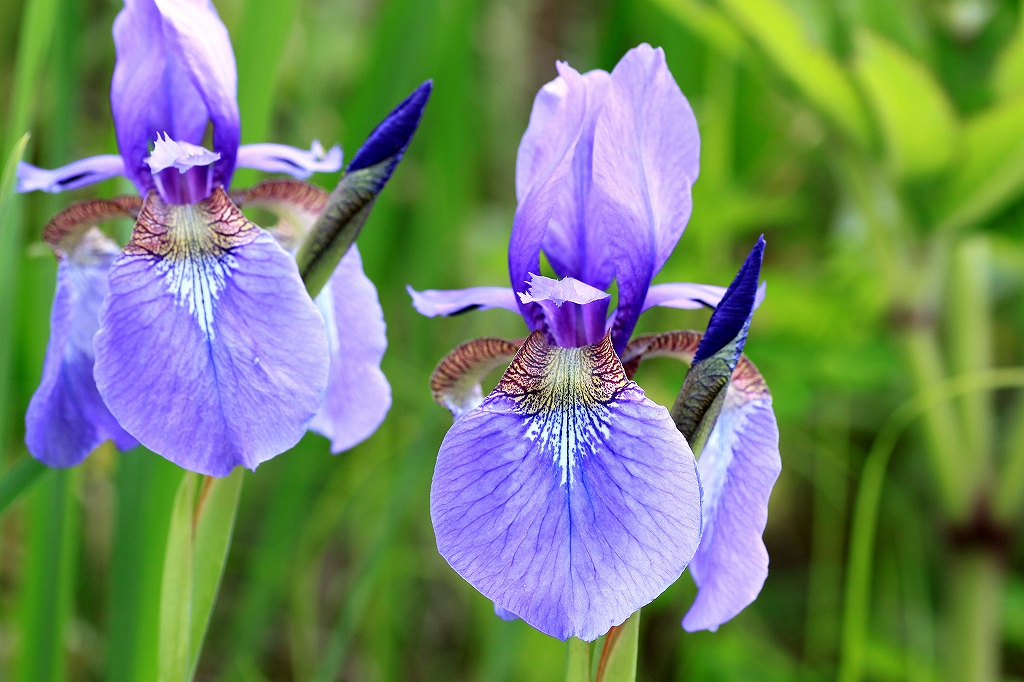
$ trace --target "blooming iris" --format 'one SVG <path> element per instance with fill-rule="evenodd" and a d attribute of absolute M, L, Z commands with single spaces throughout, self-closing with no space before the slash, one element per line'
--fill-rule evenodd
<path fill-rule="evenodd" d="M 336 245 L 339 227 L 361 223 L 415 131 L 431 87 L 425 82 L 377 128 L 350 164 L 335 194 L 292 179 L 264 182 L 248 190 L 227 194 L 234 168 L 241 166 L 305 178 L 317 171 L 336 171 L 342 166 L 340 146 L 326 152 L 316 141 L 309 152 L 275 144 L 241 145 L 235 61 L 227 31 L 209 0 L 126 0 L 113 28 L 117 56 L 110 97 L 120 154 L 91 157 L 51 171 L 24 164 L 19 167 L 19 191 L 75 189 L 119 174 L 129 177 L 141 196 L 76 203 L 53 219 L 43 234 L 60 258 L 44 373 L 26 414 L 26 442 L 32 455 L 51 466 L 73 466 L 107 438 L 123 449 L 142 444 L 187 469 L 214 476 L 227 475 L 237 464 L 252 468 L 296 444 L 308 427 L 329 437 L 335 452 L 351 447 L 374 432 L 390 406 L 390 388 L 378 365 L 386 347 L 384 321 L 374 286 L 365 276 L 350 233 Z M 119 216 L 137 220 L 130 239 L 122 249 L 97 228 L 100 223 Z M 241 204 L 275 211 L 281 220 L 270 232 L 255 225 L 241 213 Z M 322 290 L 306 277 L 317 265 L 328 267 Z M 209 127 L 212 151 L 201 146 Z"/>
<path fill-rule="evenodd" d="M 593 640 L 663 592 L 689 564 L 700 591 L 683 624 L 688 629 L 716 629 L 757 597 L 766 576 L 768 558 L 762 540 L 769 494 L 780 469 L 777 428 L 768 390 L 753 364 L 740 355 L 752 312 L 764 290 L 757 286 L 764 243 L 761 239 L 730 288 L 691 284 L 650 284 L 681 236 L 691 212 L 691 188 L 698 175 L 699 139 L 694 114 L 667 68 L 662 50 L 642 45 L 628 52 L 610 74 L 599 70 L 582 74 L 560 62 L 559 77 L 540 89 L 517 157 L 517 203 L 509 249 L 511 288 L 481 287 L 457 291 L 410 291 L 415 307 L 426 316 L 449 315 L 476 308 L 500 307 L 521 313 L 531 333 L 524 342 L 482 338 L 459 347 L 440 363 L 431 380 L 435 400 L 452 410 L 456 420 L 440 447 L 431 490 L 431 512 L 439 551 L 456 571 L 494 602 L 498 615 L 519 617 L 550 636 Z M 667 354 L 693 364 L 673 413 L 651 401 L 631 378 L 643 358 Z M 682 331 L 630 339 L 639 314 L 655 305 L 681 308 L 716 307 L 706 335 Z M 496 388 L 484 399 L 479 382 L 492 370 L 510 362 Z M 559 279 L 539 275 L 541 250 Z M 617 282 L 617 305 L 609 315 L 611 282 Z M 724 369 L 717 392 L 705 390 Z M 699 464 L 690 449 L 704 443 Z"/>

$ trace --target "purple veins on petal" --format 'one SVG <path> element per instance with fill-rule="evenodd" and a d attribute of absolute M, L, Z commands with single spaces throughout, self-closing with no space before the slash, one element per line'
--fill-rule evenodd
<path fill-rule="evenodd" d="M 325 319 L 330 357 L 330 375 L 324 401 L 308 428 L 331 439 L 331 449 L 334 454 L 351 448 L 371 435 L 384 419 L 391 404 L 390 385 L 379 367 L 387 346 L 385 321 L 374 284 L 364 274 L 358 250 L 354 244 L 342 259 L 327 285 L 317 297 L 316 304 Z"/>
<path fill-rule="evenodd" d="M 76 189 L 125 174 L 123 159 L 118 155 L 107 154 L 82 159 L 53 170 L 43 169 L 24 162 L 19 163 L 17 175 L 18 177 L 17 192 L 43 191 L 53 193 Z"/>
<path fill-rule="evenodd" d="M 439 550 L 458 573 L 499 606 L 545 633 L 563 639 L 573 636 L 592 641 L 654 598 L 676 580 L 695 552 L 700 536 L 700 490 L 693 455 L 664 408 L 647 399 L 635 383 L 628 381 L 608 336 L 599 344 L 582 348 L 561 348 L 547 345 L 541 333 L 533 332 L 495 389 L 480 406 L 457 420 L 441 445 L 431 489 L 431 513 Z"/>
<path fill-rule="evenodd" d="M 704 491 L 704 528 L 700 546 L 690 565 L 690 571 L 698 587 L 697 597 L 682 622 L 686 631 L 715 630 L 736 615 L 757 597 L 768 574 L 768 554 L 761 537 L 766 525 L 770 493 L 781 471 L 778 430 L 770 393 L 756 369 L 745 358 L 740 363 L 729 387 L 722 411 L 701 454 L 698 467 Z"/>
<path fill-rule="evenodd" d="M 518 302 L 512 289 L 504 287 L 483 286 L 457 290 L 431 290 L 417 291 L 407 285 L 407 291 L 411 297 L 413 305 L 420 314 L 429 317 L 455 315 L 477 309 L 502 308 L 515 312 L 519 311 Z"/>
<path fill-rule="evenodd" d="M 71 249 L 59 259 L 57 283 L 50 320 L 51 330 L 41 380 L 30 402 L 26 415 L 26 444 L 30 453 L 45 464 L 55 467 L 70 467 L 78 464 L 101 443 L 110 439 L 122 450 L 130 449 L 138 443 L 121 428 L 102 400 L 93 377 L 94 358 L 93 337 L 99 325 L 99 309 L 108 289 L 107 278 L 108 268 L 119 252 L 117 245 L 96 228 L 91 228 Z"/>
<path fill-rule="evenodd" d="M 318 140 L 314 140 L 310 150 L 304 150 L 286 145 L 273 143 L 262 143 L 243 145 L 238 150 L 237 167 L 251 168 L 269 173 L 283 173 L 299 179 L 306 179 L 316 172 L 331 173 L 340 170 L 342 166 L 342 148 L 337 144 L 326 151 Z"/>
<path fill-rule="evenodd" d="M 150 192 L 125 252 L 110 267 L 110 292 L 100 314 L 100 328 L 96 336 L 96 380 L 101 395 L 121 425 L 147 447 L 186 469 L 213 476 L 226 476 L 237 464 L 252 468 L 296 444 L 321 404 L 328 381 L 329 353 L 323 318 L 306 292 L 293 259 L 270 235 L 249 222 L 220 189 L 196 205 L 170 206 Z"/>

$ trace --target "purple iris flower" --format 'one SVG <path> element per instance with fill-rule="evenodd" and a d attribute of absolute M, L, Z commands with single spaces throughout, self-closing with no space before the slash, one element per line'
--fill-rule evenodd
<path fill-rule="evenodd" d="M 329 437 L 335 452 L 354 446 L 377 428 L 390 406 L 390 388 L 379 367 L 386 345 L 383 315 L 374 286 L 364 274 L 352 234 L 334 260 L 323 253 L 300 255 L 313 231 L 360 222 L 395 167 L 416 128 L 431 87 L 426 82 L 371 134 L 332 196 L 318 187 L 293 180 L 269 180 L 243 191 L 227 193 L 236 166 L 302 177 L 341 169 L 341 147 L 325 150 L 316 141 L 309 152 L 277 144 L 241 145 L 236 68 L 228 33 L 209 0 L 127 0 L 113 27 L 117 58 L 110 92 L 120 154 L 91 157 L 52 171 L 21 164 L 18 190 L 62 192 L 119 175 L 128 176 L 141 196 L 76 203 L 53 219 L 43 233 L 60 258 L 44 372 L 26 415 L 26 442 L 32 455 L 51 466 L 73 466 L 107 438 L 123 450 L 140 443 L 185 468 L 213 476 L 227 475 L 237 464 L 252 468 L 296 444 L 308 427 Z M 137 220 L 130 241 L 122 248 L 97 228 L 100 223 L 120 216 Z M 280 220 L 270 231 L 254 225 L 239 210 L 242 205 L 270 209 Z M 314 262 L 328 268 L 323 287 L 312 287 L 302 268 Z M 318 249 L 330 247 L 321 234 Z M 209 132 L 212 150 L 202 146 Z"/>
<path fill-rule="evenodd" d="M 464 343 L 440 362 L 430 382 L 435 400 L 452 411 L 456 420 L 440 447 L 431 490 L 431 512 L 439 551 L 456 571 L 493 602 L 499 617 L 519 617 L 550 636 L 593 640 L 662 593 L 689 564 L 701 590 L 683 625 L 689 629 L 716 629 L 757 597 L 767 573 L 767 555 L 762 540 L 768 497 L 780 469 L 777 432 L 770 394 L 755 367 L 740 354 L 751 314 L 765 291 L 757 286 L 764 242 L 760 241 L 731 288 L 682 283 L 651 285 L 681 236 L 691 213 L 691 189 L 698 176 L 699 138 L 694 114 L 666 66 L 663 51 L 644 44 L 628 52 L 610 74 L 599 70 L 582 74 L 559 62 L 559 77 L 540 89 L 517 157 L 517 203 L 509 249 L 511 288 L 481 287 L 457 291 L 410 291 L 415 308 L 429 317 L 497 306 L 521 313 L 531 333 L 524 342 L 487 338 Z M 690 376 L 704 376 L 706 368 L 726 368 L 710 435 L 686 427 L 686 400 L 677 414 L 651 401 L 631 378 L 643 358 L 666 354 L 693 363 Z M 630 339 L 639 314 L 655 305 L 679 308 L 717 307 L 702 351 L 699 332 L 673 332 Z M 508 365 L 496 388 L 484 398 L 480 383 L 491 370 Z M 540 276 L 542 250 L 558 279 Z M 686 438 L 706 443 L 698 463 Z M 617 304 L 611 312 L 608 289 L 617 283 Z"/>

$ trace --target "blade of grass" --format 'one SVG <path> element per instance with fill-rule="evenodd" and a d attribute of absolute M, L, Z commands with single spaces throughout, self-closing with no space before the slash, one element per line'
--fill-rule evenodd
<path fill-rule="evenodd" d="M 0 480 L 0 514 L 4 513 L 8 508 L 24 494 L 32 489 L 34 485 L 43 478 L 43 474 L 53 471 L 32 457 L 25 455 L 9 469 Z"/>
<path fill-rule="evenodd" d="M 189 664 L 193 578 L 193 521 L 199 475 L 187 471 L 175 495 L 166 542 L 160 597 L 158 660 L 158 682 L 185 682 Z"/>
<path fill-rule="evenodd" d="M 104 679 L 110 682 L 150 682 L 157 679 L 158 626 L 162 568 L 172 505 L 183 475 L 182 469 L 141 447 L 120 456 L 115 485 L 117 504 L 110 575 L 109 616 L 106 639 L 106 667 Z"/>
<path fill-rule="evenodd" d="M 22 609 L 20 623 L 21 646 L 17 679 L 26 682 L 55 682 L 66 678 L 66 644 L 67 629 L 71 614 L 79 533 L 76 492 L 78 473 L 75 469 L 56 470 L 33 493 L 31 506 L 27 553 L 22 585 Z"/>

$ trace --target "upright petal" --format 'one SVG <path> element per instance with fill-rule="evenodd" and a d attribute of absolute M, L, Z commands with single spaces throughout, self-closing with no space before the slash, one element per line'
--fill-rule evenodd
<path fill-rule="evenodd" d="M 594 203 L 591 229 L 604 234 L 609 243 L 615 246 L 614 260 L 619 299 L 613 335 L 617 349 L 622 350 L 642 309 L 651 279 L 663 265 L 684 230 L 692 209 L 691 188 L 697 178 L 699 163 L 699 137 L 693 112 L 667 67 L 663 51 L 643 44 L 627 53 L 612 71 L 606 101 L 597 121 L 594 137 L 593 165 Z"/>
<path fill-rule="evenodd" d="M 627 380 L 609 338 L 591 347 L 568 349 L 546 345 L 540 332 L 533 333 L 484 404 L 457 420 L 441 445 L 431 490 L 431 512 L 439 550 L 456 571 L 499 607 L 560 640 L 573 635 L 591 641 L 656 597 L 677 578 L 695 552 L 700 532 L 700 490 L 692 454 L 664 408 L 648 400 L 636 384 Z"/>
<path fill-rule="evenodd" d="M 101 443 L 111 438 L 122 451 L 136 446 L 135 440 L 118 425 L 101 398 L 93 377 L 94 354 L 93 337 L 99 325 L 99 308 L 108 291 L 107 274 L 111 263 L 119 252 L 116 244 L 96 228 L 91 228 L 59 262 L 56 289 L 50 320 L 50 336 L 40 383 L 32 397 L 25 418 L 25 441 L 30 453 L 45 464 L 55 467 L 75 466 Z"/>
<path fill-rule="evenodd" d="M 235 159 L 240 140 L 240 119 L 237 101 L 237 71 L 229 35 L 210 0 L 154 0 L 164 22 L 166 39 L 178 64 L 182 66 L 192 85 L 200 95 L 213 125 L 213 151 L 222 155 L 214 165 L 214 182 L 228 188 L 235 166 Z"/>
<path fill-rule="evenodd" d="M 234 58 L 227 32 L 208 0 L 128 0 L 114 23 L 114 38 L 117 56 L 111 88 L 111 101 L 120 152 L 125 161 L 126 172 L 143 194 L 154 185 L 145 162 L 151 142 L 156 141 L 158 133 L 165 133 L 178 142 L 201 144 L 208 122 L 213 121 L 213 150 L 222 155 L 213 168 L 215 184 L 229 185 L 240 136 L 239 117 L 236 98 L 237 82 Z"/>
<path fill-rule="evenodd" d="M 237 167 L 251 168 L 269 173 L 284 173 L 300 179 L 306 179 L 316 172 L 329 173 L 339 171 L 342 165 L 342 149 L 337 144 L 326 151 L 318 140 L 314 141 L 309 151 L 281 144 L 265 143 L 243 145 L 238 149 Z"/>
<path fill-rule="evenodd" d="M 699 589 L 696 599 L 683 620 L 683 627 L 690 631 L 706 629 L 713 630 L 736 615 L 758 596 L 768 573 L 768 555 L 762 539 L 767 520 L 769 496 L 781 470 L 778 430 L 770 393 L 756 368 L 744 358 L 740 361 L 727 392 L 724 407 L 699 458 L 698 467 L 704 491 L 704 528 L 700 546 L 690 565 L 691 573 Z"/>
<path fill-rule="evenodd" d="M 412 299 L 413 305 L 420 314 L 429 317 L 455 315 L 478 309 L 502 308 L 518 313 L 518 302 L 512 289 L 504 287 L 475 287 L 458 290 L 431 290 L 417 291 L 407 284 L 407 291 Z"/>
<path fill-rule="evenodd" d="M 100 328 L 96 336 L 96 380 L 101 395 L 121 425 L 147 447 L 185 468 L 212 476 L 225 476 L 236 464 L 252 468 L 296 444 L 319 407 L 327 385 L 329 357 L 323 318 L 306 292 L 293 260 L 270 235 L 246 220 L 220 188 L 198 205 L 167 206 L 153 192 L 148 196 L 128 246 L 110 268 L 110 293 L 100 313 Z"/>
<path fill-rule="evenodd" d="M 316 304 L 325 320 L 330 354 L 330 374 L 324 402 L 308 427 L 330 439 L 332 453 L 339 453 L 354 446 L 371 435 L 384 419 L 391 404 L 390 385 L 379 367 L 387 346 L 386 329 L 383 314 L 374 285 L 364 274 L 358 250 L 354 244 L 341 261 L 328 284 L 317 297 Z"/>
<path fill-rule="evenodd" d="M 580 138 L 586 111 L 586 87 L 580 74 L 564 63 L 558 63 L 560 77 L 545 86 L 538 94 L 527 135 L 521 144 L 517 164 L 517 183 L 518 205 L 514 218 L 509 248 L 509 270 L 512 287 L 517 292 L 526 292 L 531 273 L 540 273 L 540 253 L 553 214 L 558 208 L 572 169 L 573 152 Z M 519 302 L 519 307 L 531 330 L 542 328 L 544 324 L 543 311 L 537 303 Z"/>
<path fill-rule="evenodd" d="M 22 192 L 35 191 L 39 190 L 54 193 L 81 188 L 114 177 L 125 174 L 124 162 L 120 156 L 107 154 L 85 158 L 53 170 L 42 169 L 27 163 L 19 163 L 17 191 Z"/>

